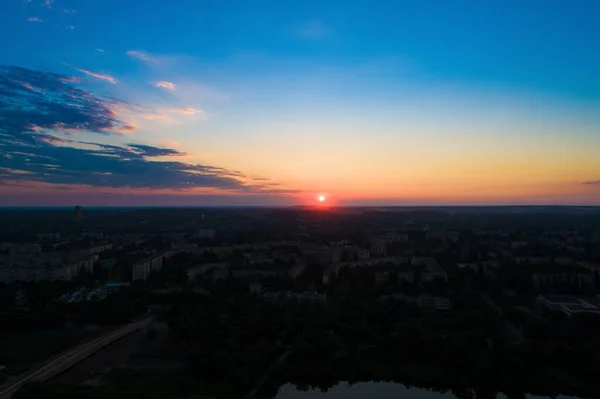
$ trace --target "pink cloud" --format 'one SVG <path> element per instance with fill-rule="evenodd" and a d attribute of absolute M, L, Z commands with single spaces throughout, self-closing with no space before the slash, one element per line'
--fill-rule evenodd
<path fill-rule="evenodd" d="M 92 77 L 110 82 L 112 84 L 117 84 L 116 79 L 109 75 L 105 74 L 98 73 L 88 70 L 80 68 L 76 68 L 76 70 L 85 74 Z"/>
<path fill-rule="evenodd" d="M 166 81 L 158 81 L 154 83 L 155 87 L 170 90 L 176 90 L 176 85 L 170 82 Z"/>
<path fill-rule="evenodd" d="M 38 140 L 52 144 L 66 143 L 67 141 L 64 139 L 60 137 L 53 135 L 47 134 L 43 136 Z"/>
<path fill-rule="evenodd" d="M 141 115 L 143 118 L 151 120 L 164 120 L 168 119 L 168 117 L 164 115 L 156 114 L 150 114 L 146 113 Z"/>
<path fill-rule="evenodd" d="M 144 113 L 146 114 L 141 114 L 142 118 L 153 121 L 159 121 L 163 123 L 173 125 L 177 125 L 178 121 L 171 116 L 169 115 L 158 113 Z"/>
<path fill-rule="evenodd" d="M 163 146 L 170 147 L 178 147 L 179 145 L 178 141 L 166 140 L 161 143 Z"/>
<path fill-rule="evenodd" d="M 191 115 L 196 114 L 201 112 L 202 111 L 191 107 L 183 107 L 185 108 L 180 108 L 173 110 L 176 112 L 186 115 Z"/>
<path fill-rule="evenodd" d="M 30 17 L 26 19 L 28 20 L 26 21 L 31 22 L 41 22 L 39 23 L 43 22 L 43 20 L 37 17 Z"/>
<path fill-rule="evenodd" d="M 116 133 L 123 134 L 128 134 L 133 133 L 136 129 L 136 127 L 135 126 L 131 124 L 127 124 L 114 130 Z"/>
<path fill-rule="evenodd" d="M 30 124 L 26 126 L 27 129 L 32 131 L 37 132 L 41 131 L 42 129 L 41 127 L 33 124 Z"/>
<path fill-rule="evenodd" d="M 84 130 L 78 127 L 68 127 L 65 123 L 61 122 L 58 122 L 53 124 L 49 127 L 52 131 L 53 130 L 61 131 L 67 134 L 73 135 L 77 135 L 83 131 Z"/>
<path fill-rule="evenodd" d="M 32 91 L 36 92 L 41 93 L 41 91 L 40 89 L 33 86 L 30 83 L 26 82 L 20 82 L 24 87 L 31 91 Z"/>

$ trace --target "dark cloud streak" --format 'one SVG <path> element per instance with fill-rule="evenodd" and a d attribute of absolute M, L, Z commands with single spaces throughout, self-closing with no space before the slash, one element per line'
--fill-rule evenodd
<path fill-rule="evenodd" d="M 168 156 L 181 156 L 186 154 L 173 149 L 161 148 L 146 145 L 132 144 L 127 145 L 134 150 L 139 152 L 145 156 L 153 157 Z"/>
<path fill-rule="evenodd" d="M 75 140 L 75 135 L 85 132 L 106 135 L 116 135 L 120 130 L 127 129 L 127 125 L 118 119 L 114 107 L 130 107 L 134 105 L 114 99 L 102 99 L 74 85 L 79 81 L 68 76 L 16 67 L 0 67 L 0 166 L 2 173 L 1 181 L 32 181 L 61 185 L 84 184 L 98 187 L 168 189 L 183 190 L 198 187 L 218 188 L 248 193 L 273 194 L 283 194 L 289 191 L 271 189 L 264 185 L 249 184 L 244 182 L 244 173 L 216 167 L 173 161 L 159 161 L 148 159 L 158 157 L 178 157 L 186 154 L 176 150 L 133 143 L 123 146 Z"/>

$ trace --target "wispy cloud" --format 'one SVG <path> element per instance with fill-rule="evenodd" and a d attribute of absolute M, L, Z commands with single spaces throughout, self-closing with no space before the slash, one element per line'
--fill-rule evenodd
<path fill-rule="evenodd" d="M 26 19 L 28 20 L 26 21 L 31 22 L 43 22 L 43 20 L 37 17 L 30 17 Z"/>
<path fill-rule="evenodd" d="M 319 19 L 313 18 L 304 25 L 296 30 L 296 34 L 302 37 L 312 39 L 317 39 L 322 38 L 331 34 L 331 29 L 326 25 Z"/>
<path fill-rule="evenodd" d="M 103 74 L 91 71 L 86 69 L 80 68 L 74 68 L 78 71 L 92 77 L 102 80 L 106 81 L 112 84 L 116 84 L 117 82 L 115 78 L 107 74 Z"/>
<path fill-rule="evenodd" d="M 53 5 L 54 0 L 44 0 L 42 4 L 44 6 L 50 8 L 52 8 L 52 3 Z"/>
<path fill-rule="evenodd" d="M 247 177 L 241 172 L 214 166 L 183 162 L 186 153 L 167 147 L 157 147 L 140 143 L 112 144 L 76 140 L 74 135 L 79 132 L 102 134 L 104 140 L 119 133 L 133 131 L 136 127 L 119 119 L 113 108 L 128 103 L 118 103 L 113 99 L 103 99 L 70 83 L 68 76 L 16 67 L 0 67 L 0 92 L 15 100 L 15 103 L 0 102 L 0 156 L 2 160 L 2 184 L 12 180 L 24 181 L 33 184 L 63 185 L 73 187 L 84 184 L 90 187 L 163 190 L 176 190 L 180 192 L 195 192 L 202 188 L 213 188 L 241 195 L 269 194 L 288 195 L 288 191 L 275 189 L 247 181 Z M 40 88 L 42 92 L 32 91 L 25 87 L 21 82 Z"/>
<path fill-rule="evenodd" d="M 172 110 L 175 112 L 186 115 L 191 115 L 196 114 L 202 112 L 201 110 L 193 108 L 194 107 L 182 107 L 184 108 L 179 108 Z"/>
<path fill-rule="evenodd" d="M 588 185 L 596 185 L 600 186 L 600 180 L 596 180 L 598 181 L 587 181 L 583 182 L 583 184 Z"/>
<path fill-rule="evenodd" d="M 0 91 L 9 98 L 20 98 L 19 107 L 15 107 L 12 103 L 0 103 L 0 134 L 4 131 L 11 133 L 35 132 L 37 134 L 50 130 L 62 130 L 70 132 L 88 132 L 108 135 L 111 131 L 124 127 L 124 123 L 117 119 L 113 108 L 123 104 L 115 100 L 104 100 L 94 97 L 90 92 L 73 86 L 77 81 L 68 76 L 36 71 L 15 67 L 0 67 Z M 0 140 L 0 147 L 7 142 Z"/>
<path fill-rule="evenodd" d="M 141 115 L 142 118 L 150 120 L 160 120 L 164 121 L 169 120 L 169 117 L 165 115 L 148 113 L 145 113 Z"/>
<path fill-rule="evenodd" d="M 158 88 L 161 88 L 169 90 L 176 90 L 176 85 L 170 82 L 166 81 L 156 81 L 158 82 L 154 82 L 154 86 Z"/>
<path fill-rule="evenodd" d="M 75 26 L 71 25 L 69 25 L 65 27 L 68 29 L 73 30 L 75 29 Z"/>
<path fill-rule="evenodd" d="M 126 55 L 133 59 L 143 62 L 146 65 L 155 69 L 165 69 L 169 68 L 186 61 L 194 58 L 192 57 L 184 55 L 160 54 L 156 54 L 150 53 L 144 50 L 131 50 L 126 52 Z"/>
<path fill-rule="evenodd" d="M 143 61 L 149 61 L 151 56 L 150 54 L 142 50 L 131 50 L 126 52 L 126 53 L 129 57 L 137 59 Z"/>
<path fill-rule="evenodd" d="M 103 53 L 106 51 L 104 49 L 96 48 L 95 50 L 101 53 Z"/>
<path fill-rule="evenodd" d="M 134 132 L 137 128 L 132 124 L 129 124 L 122 126 L 112 130 L 119 134 L 130 134 Z"/>
<path fill-rule="evenodd" d="M 176 141 L 169 140 L 165 140 L 160 144 L 166 147 L 178 147 L 179 145 L 180 144 Z"/>
<path fill-rule="evenodd" d="M 60 80 L 61 82 L 66 83 L 81 83 L 82 81 L 82 79 L 77 77 L 61 77 Z"/>
<path fill-rule="evenodd" d="M 174 156 L 185 156 L 186 154 L 173 149 L 161 148 L 156 147 L 147 145 L 135 144 L 127 144 L 130 150 L 146 157 Z"/>
<path fill-rule="evenodd" d="M 63 9 L 62 11 L 65 13 L 72 15 L 76 14 L 77 12 L 77 10 L 73 9 Z"/>
<path fill-rule="evenodd" d="M 11 174 L 18 175 L 30 175 L 35 173 L 26 170 L 14 169 L 0 167 L 0 170 L 7 172 Z"/>

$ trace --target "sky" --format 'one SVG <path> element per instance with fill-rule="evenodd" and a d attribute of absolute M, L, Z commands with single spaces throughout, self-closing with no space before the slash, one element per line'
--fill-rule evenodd
<path fill-rule="evenodd" d="M 327 205 L 600 205 L 600 2 L 596 0 L 486 0 L 330 1 L 71 0 L 4 0 L 0 1 L 0 173 L 0 206 L 108 205 L 277 206 L 317 204 L 321 195 Z"/>

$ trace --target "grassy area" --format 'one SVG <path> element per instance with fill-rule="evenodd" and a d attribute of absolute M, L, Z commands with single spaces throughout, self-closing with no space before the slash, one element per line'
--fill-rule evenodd
<path fill-rule="evenodd" d="M 101 384 L 120 392 L 129 392 L 132 396 L 139 395 L 152 398 L 183 397 L 196 393 L 196 394 L 205 393 L 212 388 L 196 374 L 188 369 L 170 370 L 132 370 L 116 369 L 107 374 L 102 380 Z"/>
<path fill-rule="evenodd" d="M 109 398 L 118 399 L 133 398 L 156 399 L 170 398 L 177 399 L 206 399 L 212 397 L 205 394 L 210 386 L 205 382 L 201 381 L 198 376 L 187 370 L 168 371 L 154 370 L 137 371 L 117 369 L 110 372 L 100 380 L 90 384 L 30 383 L 23 387 L 13 398 L 18 399 L 36 399 L 51 398 L 74 399 L 104 399 Z"/>
<path fill-rule="evenodd" d="M 0 364 L 4 364 L 7 367 L 6 372 L 10 374 L 16 374 L 24 371 L 35 362 L 40 361 L 53 355 L 61 352 L 78 343 L 85 337 L 85 333 L 79 330 L 64 328 L 59 329 L 43 330 L 21 333 L 6 334 L 0 335 Z"/>
<path fill-rule="evenodd" d="M 130 358 L 94 381 L 89 381 L 88 387 L 91 391 L 110 392 L 117 392 L 124 397 L 165 398 L 204 398 L 200 395 L 213 391 L 214 387 L 212 383 L 193 371 L 185 361 L 175 360 L 173 350 L 165 334 L 154 335 L 142 337 L 138 347 Z"/>
<path fill-rule="evenodd" d="M 210 380 L 204 379 L 196 373 L 183 361 L 177 361 L 170 359 L 168 346 L 163 336 L 153 338 L 142 338 L 140 346 L 136 351 L 134 356 L 111 370 L 81 384 L 77 384 L 58 382 L 49 382 L 42 384 L 31 383 L 21 389 L 14 399 L 32 399 L 53 398 L 74 399 L 136 398 L 153 399 L 171 398 L 176 399 L 200 399 L 211 398 L 207 393 L 212 392 L 214 388 Z"/>
<path fill-rule="evenodd" d="M 79 385 L 28 383 L 12 397 L 16 399 L 48 399 L 52 398 L 71 399 L 128 399 L 132 398 L 159 399 L 169 398 L 176 399 L 209 399 L 213 397 L 201 394 L 203 390 L 192 376 L 175 373 L 146 372 L 142 373 L 129 373 L 121 374 L 122 381 L 114 381 L 109 385 Z"/>

